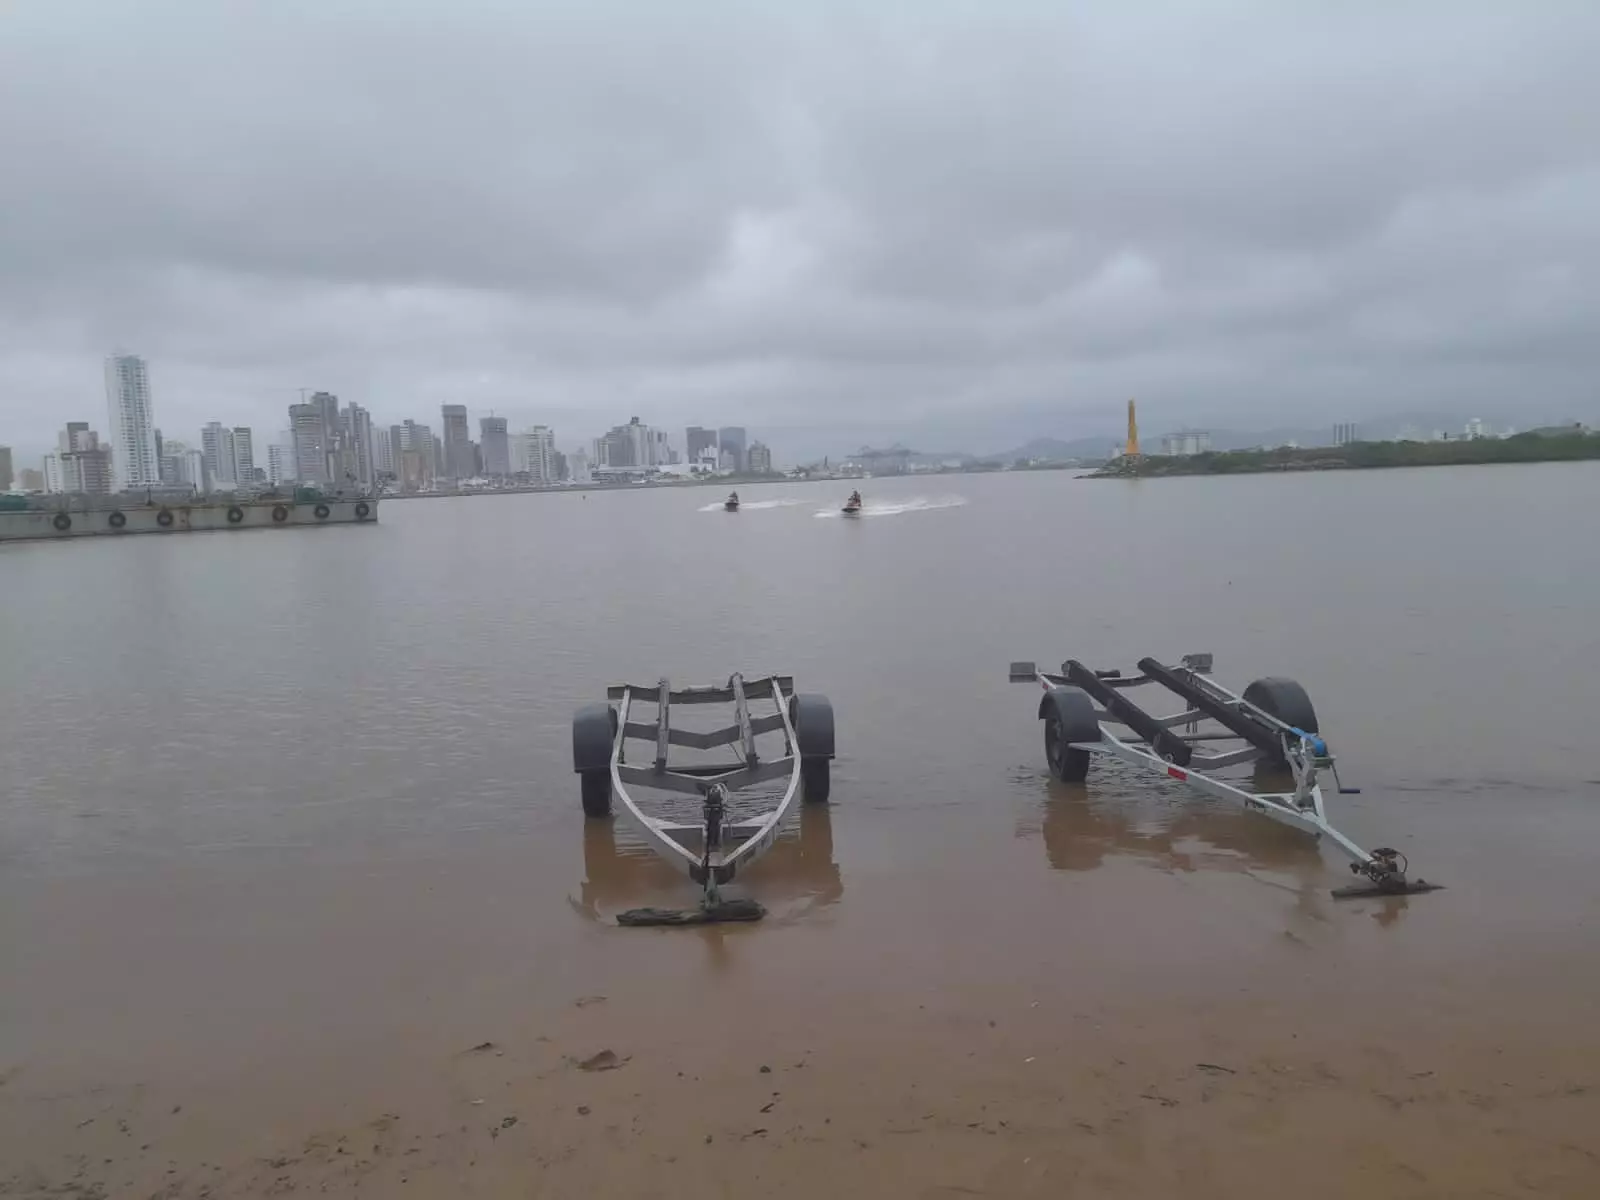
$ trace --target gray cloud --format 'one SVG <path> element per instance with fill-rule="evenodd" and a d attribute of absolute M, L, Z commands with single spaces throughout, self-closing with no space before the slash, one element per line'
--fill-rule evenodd
<path fill-rule="evenodd" d="M 328 387 L 390 419 L 436 416 L 441 401 L 554 423 L 568 444 L 634 414 L 662 425 L 743 420 L 795 455 L 889 437 L 990 449 L 1038 433 L 1070 436 L 1113 429 L 1124 397 L 1138 394 L 1151 422 L 1315 423 L 1429 408 L 1533 421 L 1600 410 L 1600 87 L 1592 66 L 1600 9 L 1586 1 L 1365 3 L 1281 0 L 1068 5 L 1019 0 L 872 3 L 643 2 L 18 3 L 0 33 L 0 442 L 42 446 L 67 418 L 100 419 L 99 358 L 116 344 L 149 357 L 160 424 L 179 437 L 211 418 L 276 429 L 298 386 Z"/>

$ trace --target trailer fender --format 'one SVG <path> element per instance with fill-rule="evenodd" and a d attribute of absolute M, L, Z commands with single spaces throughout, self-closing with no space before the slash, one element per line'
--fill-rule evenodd
<path fill-rule="evenodd" d="M 832 759 L 835 755 L 835 735 L 834 714 L 830 701 L 821 694 L 796 694 L 790 697 L 789 712 L 790 720 L 795 729 L 798 751 L 803 759 Z"/>
<path fill-rule="evenodd" d="M 1043 721 L 1053 709 L 1058 715 L 1069 742 L 1098 742 L 1100 738 L 1099 724 L 1091 698 L 1079 688 L 1067 686 L 1057 686 L 1049 689 L 1041 696 L 1037 716 Z"/>
<path fill-rule="evenodd" d="M 578 709 L 573 719 L 573 768 L 576 773 L 591 771 L 609 771 L 617 722 L 616 710 L 609 703 L 594 703 Z"/>

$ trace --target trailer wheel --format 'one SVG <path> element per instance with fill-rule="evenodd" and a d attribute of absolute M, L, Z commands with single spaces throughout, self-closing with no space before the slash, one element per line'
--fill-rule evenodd
<path fill-rule="evenodd" d="M 1073 748 L 1072 743 L 1095 742 L 1100 741 L 1100 731 L 1092 700 L 1081 689 L 1070 687 L 1054 687 L 1041 698 L 1039 715 L 1045 722 L 1046 755 L 1052 774 L 1064 782 L 1083 782 L 1087 776 L 1092 758 L 1090 751 Z"/>
<path fill-rule="evenodd" d="M 834 713 L 830 701 L 824 696 L 817 694 L 795 694 L 790 697 L 789 712 L 795 735 L 795 752 L 801 756 L 802 799 L 808 803 L 826 803 L 830 794 L 830 762 L 835 753 Z"/>
<path fill-rule="evenodd" d="M 604 771 L 592 770 L 580 773 L 583 810 L 587 818 L 596 819 L 605 818 L 611 815 L 612 782 L 609 770 Z"/>
<path fill-rule="evenodd" d="M 617 732 L 618 718 L 616 711 L 608 702 L 584 706 L 575 713 L 573 723 L 573 770 L 580 776 L 584 813 L 590 818 L 602 818 L 610 815 L 612 786 L 610 767 L 613 743 Z"/>
<path fill-rule="evenodd" d="M 801 781 L 803 802 L 811 804 L 825 804 L 829 798 L 831 785 L 830 762 L 825 758 L 803 758 L 801 764 Z"/>
<path fill-rule="evenodd" d="M 1318 721 L 1314 708 L 1304 688 L 1294 680 L 1281 677 L 1266 677 L 1252 682 L 1241 694 L 1244 700 L 1283 722 L 1307 733 L 1315 734 L 1319 732 Z M 1281 753 L 1273 757 L 1275 761 L 1282 762 Z"/>

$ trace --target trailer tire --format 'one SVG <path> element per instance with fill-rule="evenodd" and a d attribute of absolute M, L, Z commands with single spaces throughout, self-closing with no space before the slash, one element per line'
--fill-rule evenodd
<path fill-rule="evenodd" d="M 582 794 L 582 804 L 585 817 L 591 819 L 602 819 L 611 816 L 612 781 L 609 769 L 603 771 L 597 770 L 584 771 L 580 775 Z"/>
<path fill-rule="evenodd" d="M 796 741 L 795 752 L 801 756 L 802 799 L 808 803 L 827 803 L 831 790 L 830 760 L 835 756 L 835 723 L 831 702 L 821 694 L 797 694 L 790 697 L 789 714 Z"/>
<path fill-rule="evenodd" d="M 573 770 L 581 775 L 597 771 L 609 775 L 612 752 L 618 721 L 616 710 L 608 703 L 598 703 L 584 706 L 575 713 L 572 726 Z"/>
<path fill-rule="evenodd" d="M 1072 748 L 1071 744 L 1079 742 L 1099 742 L 1101 734 L 1093 703 L 1087 693 L 1075 687 L 1053 687 L 1041 698 L 1038 716 L 1045 721 L 1046 753 L 1052 775 L 1064 782 L 1081 783 L 1087 778 L 1092 759 L 1092 752 Z"/>
<path fill-rule="evenodd" d="M 1304 688 L 1292 679 L 1280 677 L 1266 677 L 1252 682 L 1241 695 L 1244 700 L 1289 725 L 1311 734 L 1319 733 L 1318 720 L 1313 706 Z M 1284 757 L 1279 752 L 1272 760 L 1281 763 Z"/>
<path fill-rule="evenodd" d="M 830 763 L 827 758 L 802 758 L 800 771 L 801 777 L 802 801 L 808 804 L 823 804 L 828 802 L 831 790 L 831 776 Z"/>

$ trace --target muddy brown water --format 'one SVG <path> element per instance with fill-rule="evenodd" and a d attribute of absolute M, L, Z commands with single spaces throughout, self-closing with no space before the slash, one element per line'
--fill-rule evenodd
<path fill-rule="evenodd" d="M 0 1196 L 222 1196 L 312 1193 L 394 1196 L 1014 1195 L 1595 1196 L 1600 1185 L 1600 764 L 1593 741 L 1600 701 L 1600 558 L 1585 515 L 1600 511 L 1600 468 L 1571 465 L 1096 483 L 1047 474 L 867 481 L 864 518 L 837 519 L 837 485 L 752 486 L 733 515 L 706 489 L 390 503 L 379 527 L 9 547 L 0 552 Z M 746 883 L 772 914 L 760 925 L 699 930 L 618 930 L 619 908 L 686 901 L 685 887 L 621 825 L 583 822 L 569 760 L 569 714 L 614 681 L 716 683 L 734 671 L 785 671 L 834 700 L 841 743 L 829 808 L 809 811 Z M 1225 683 L 1284 673 L 1305 683 L 1356 795 L 1333 800 L 1334 813 L 1358 841 L 1397 846 L 1445 892 L 1338 904 L 1327 893 L 1349 878 L 1331 848 L 1126 770 L 1099 771 L 1080 789 L 1048 780 L 1033 690 L 1005 682 L 1012 658 L 1118 665 L 1209 650 Z"/>

